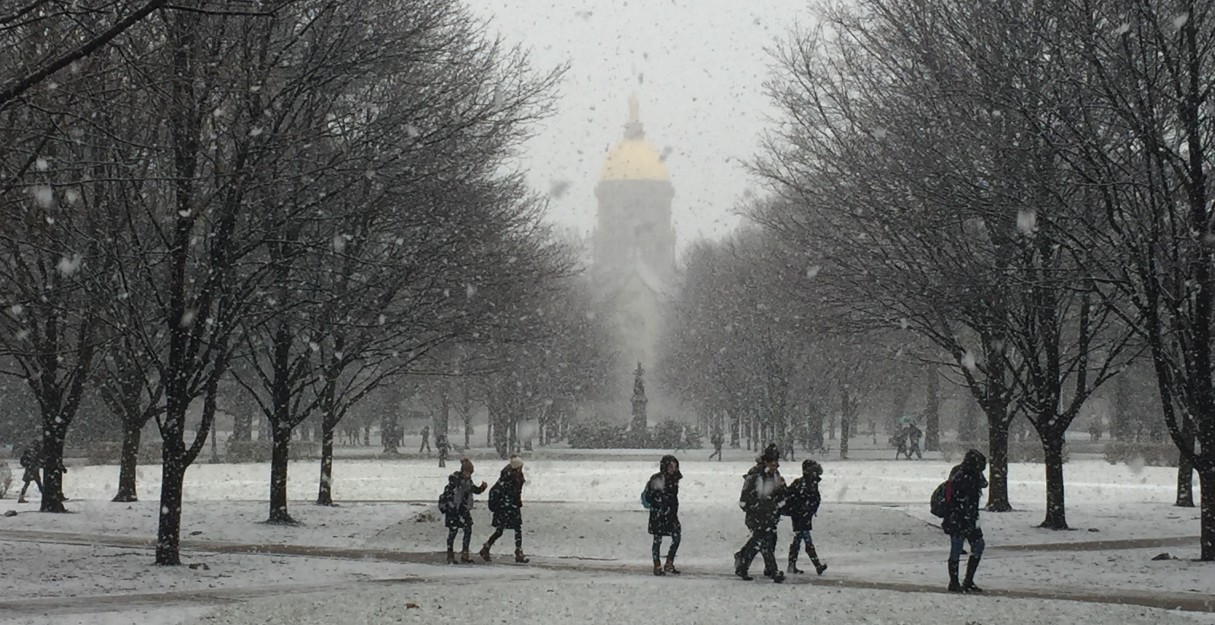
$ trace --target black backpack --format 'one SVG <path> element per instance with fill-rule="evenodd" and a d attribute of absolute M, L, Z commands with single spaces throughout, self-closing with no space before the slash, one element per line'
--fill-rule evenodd
<path fill-rule="evenodd" d="M 454 500 L 455 496 L 455 486 L 450 480 L 438 499 L 438 509 L 440 513 L 445 515 L 453 513 L 457 510 L 454 509 L 455 504 Z"/>
<path fill-rule="evenodd" d="M 930 499 L 930 512 L 935 516 L 939 518 L 944 518 L 949 512 L 952 506 L 952 484 L 947 480 L 939 485 L 933 492 Z"/>
<path fill-rule="evenodd" d="M 503 482 L 499 480 L 489 491 L 487 504 L 488 508 L 491 512 L 497 512 L 504 507 L 506 497 L 505 486 Z"/>

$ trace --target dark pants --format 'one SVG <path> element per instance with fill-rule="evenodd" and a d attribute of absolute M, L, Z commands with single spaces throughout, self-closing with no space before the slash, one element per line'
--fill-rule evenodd
<path fill-rule="evenodd" d="M 981 557 L 985 548 L 985 543 L 982 532 L 977 529 L 950 535 L 950 544 L 951 546 L 949 558 L 950 561 L 959 561 L 965 542 L 969 542 L 971 556 L 975 558 Z"/>
<path fill-rule="evenodd" d="M 775 554 L 777 539 L 777 526 L 767 526 L 752 529 L 752 535 L 736 555 L 738 562 L 739 571 L 746 572 L 757 554 L 761 555 L 765 564 L 765 574 L 775 573 L 778 569 Z"/>
<path fill-rule="evenodd" d="M 710 455 L 709 459 L 711 460 L 716 456 L 720 462 L 721 461 L 722 447 L 720 446 L 714 446 L 714 452 Z"/>
<path fill-rule="evenodd" d="M 23 479 L 24 483 L 19 495 L 19 499 L 23 499 L 25 496 L 29 485 L 32 481 L 38 487 L 39 493 L 43 493 L 43 487 L 40 475 L 38 470 L 27 470 L 24 472 Z"/>
<path fill-rule="evenodd" d="M 419 450 L 420 454 L 423 450 L 430 454 L 431 450 L 429 440 L 428 438 L 424 437 L 421 444 Z"/>
<path fill-rule="evenodd" d="M 462 527 L 450 527 L 446 543 L 448 551 L 454 551 L 454 542 L 458 532 L 463 528 L 464 535 L 463 533 L 462 547 L 463 551 L 468 551 L 470 547 L 472 524 Z"/>
<path fill-rule="evenodd" d="M 486 546 L 492 546 L 503 534 L 506 528 L 498 527 L 489 538 Z M 521 528 L 517 527 L 513 528 L 515 539 L 515 547 L 516 551 L 522 550 L 522 533 Z"/>
<path fill-rule="evenodd" d="M 671 538 L 671 542 L 667 554 L 667 558 L 672 560 L 676 557 L 681 541 L 681 531 L 677 529 L 674 533 L 670 534 Z M 663 534 L 653 534 L 652 551 L 653 560 L 660 560 L 661 556 L 661 546 Z"/>

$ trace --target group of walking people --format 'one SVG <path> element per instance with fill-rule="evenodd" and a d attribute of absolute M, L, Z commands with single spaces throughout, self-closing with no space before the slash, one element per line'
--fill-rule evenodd
<path fill-rule="evenodd" d="M 821 503 L 819 487 L 824 468 L 812 458 L 801 462 L 802 474 L 788 485 L 779 472 L 781 452 L 775 443 L 767 447 L 744 476 L 739 502 L 750 537 L 734 555 L 734 574 L 744 580 L 752 580 L 749 570 L 757 555 L 764 561 L 763 575 L 780 584 L 787 575 L 805 573 L 796 566 L 803 550 L 819 576 L 829 568 L 819 557 L 812 536 L 813 522 Z M 947 480 L 933 493 L 932 512 L 942 518 L 941 528 L 950 538 L 948 565 L 949 592 L 983 592 L 973 581 L 986 545 L 979 525 L 979 508 L 987 482 L 984 476 L 987 460 L 979 450 L 969 450 L 960 464 L 952 468 Z M 661 457 L 658 471 L 645 483 L 640 500 L 649 513 L 648 531 L 652 538 L 653 575 L 660 576 L 681 574 L 675 563 L 682 537 L 679 515 L 680 462 L 673 454 Z M 472 523 L 471 511 L 474 495 L 487 491 L 488 483 L 473 484 L 474 465 L 467 457 L 461 461 L 461 469 L 451 475 L 438 503 L 447 528 L 447 563 L 472 563 L 470 551 Z M 515 531 L 515 562 L 529 562 L 522 549 L 522 488 L 525 483 L 522 460 L 513 455 L 502 471 L 488 498 L 494 530 L 479 552 L 484 561 L 491 561 L 491 548 L 507 529 Z M 780 571 L 776 556 L 780 517 L 790 516 L 793 532 L 785 571 Z M 964 578 L 960 577 L 960 558 L 968 544 L 969 554 Z M 453 544 L 461 529 L 464 535 L 458 559 Z M 663 539 L 671 539 L 663 559 Z"/>
<path fill-rule="evenodd" d="M 448 534 L 446 544 L 446 561 L 450 564 L 473 562 L 470 552 L 473 519 L 471 513 L 474 495 L 484 493 L 489 487 L 485 481 L 475 486 L 472 479 L 475 468 L 471 460 L 465 457 L 461 462 L 460 469 L 449 476 L 448 483 L 439 499 L 439 510 L 444 516 Z M 487 503 L 492 514 L 491 524 L 495 529 L 477 555 L 487 562 L 492 561 L 491 548 L 506 530 L 514 530 L 515 561 L 519 563 L 529 562 L 522 549 L 522 489 L 525 482 L 523 468 L 525 463 L 517 456 L 512 456 L 500 473 L 498 480 L 490 491 Z M 463 530 L 462 546 L 458 561 L 454 549 L 455 538 Z"/>

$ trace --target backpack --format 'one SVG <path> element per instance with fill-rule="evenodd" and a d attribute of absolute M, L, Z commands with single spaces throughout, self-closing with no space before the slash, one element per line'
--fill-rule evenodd
<path fill-rule="evenodd" d="M 939 518 L 944 518 L 949 512 L 952 506 L 952 486 L 951 482 L 947 480 L 939 485 L 933 492 L 930 499 L 930 512 L 935 516 Z"/>
<path fill-rule="evenodd" d="M 640 496 L 640 500 L 643 507 L 648 510 L 651 508 L 652 504 L 648 496 L 649 489 L 648 484 L 643 489 Z"/>
<path fill-rule="evenodd" d="M 455 485 L 449 482 L 442 492 L 438 500 L 438 509 L 441 514 L 447 515 L 455 512 L 454 508 L 455 504 L 454 500 L 455 496 Z"/>
<path fill-rule="evenodd" d="M 487 504 L 488 508 L 492 512 L 497 512 L 502 508 L 506 498 L 505 487 L 504 482 L 498 481 L 489 491 Z"/>

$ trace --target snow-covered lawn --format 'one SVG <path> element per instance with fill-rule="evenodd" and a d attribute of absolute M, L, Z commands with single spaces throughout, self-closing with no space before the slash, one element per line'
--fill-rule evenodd
<path fill-rule="evenodd" d="M 462 585 L 427 584 L 359 594 L 316 597 L 310 601 L 291 599 L 257 601 L 249 605 L 224 608 L 191 622 L 200 625 L 328 625 L 332 623 L 415 623 L 431 625 L 484 625 L 506 623 L 546 624 L 575 623 L 614 625 L 652 623 L 667 625 L 700 624 L 821 622 L 842 625 L 868 623 L 927 625 L 981 623 L 985 625 L 1056 625 L 1060 623 L 1118 623 L 1122 625 L 1193 625 L 1196 621 L 1187 615 L 1134 607 L 1032 600 L 830 589 L 802 585 L 786 586 L 711 580 L 577 577 Z M 407 601 L 419 605 L 416 609 L 405 608 Z"/>
<path fill-rule="evenodd" d="M 31 514 L 37 505 L 0 500 L 0 512 L 15 510 L 18 516 L 0 518 L 0 547 L 5 555 L 0 590 L 2 601 L 175 592 L 258 590 L 247 597 L 213 596 L 215 605 L 240 600 L 200 623 L 329 622 L 338 607 L 395 622 L 476 623 L 524 618 L 548 622 L 652 622 L 727 622 L 757 615 L 782 619 L 836 615 L 838 622 L 998 622 L 975 606 L 1007 602 L 1017 605 L 1018 623 L 1061 622 L 1078 614 L 1120 622 L 1192 622 L 1155 610 L 1017 599 L 969 598 L 800 586 L 783 589 L 757 583 L 740 593 L 740 581 L 702 578 L 729 573 L 731 555 L 747 536 L 735 501 L 747 461 L 683 460 L 681 565 L 697 579 L 671 580 L 621 577 L 620 566 L 644 572 L 650 541 L 638 493 L 657 463 L 604 457 L 528 460 L 524 496 L 525 548 L 539 566 L 450 567 L 365 560 L 207 552 L 221 544 L 273 544 L 433 554 L 441 549 L 445 532 L 433 506 L 449 472 L 425 460 L 346 460 L 336 466 L 335 494 L 341 507 L 314 506 L 316 463 L 295 463 L 291 468 L 292 513 L 302 524 L 296 528 L 265 525 L 267 465 L 198 465 L 188 472 L 183 527 L 187 562 L 205 563 L 208 569 L 152 568 L 150 546 L 156 532 L 159 467 L 143 467 L 140 488 L 145 501 L 131 504 L 110 503 L 117 467 L 73 467 L 65 481 L 72 515 Z M 1161 551 L 1191 559 L 1197 552 L 1198 512 L 1171 507 L 1176 472 L 1169 469 L 1133 469 L 1080 459 L 1067 465 L 1069 520 L 1076 531 L 1052 532 L 1035 528 L 1042 517 L 1041 465 L 1012 466 L 1013 513 L 982 515 L 989 548 L 979 578 L 991 588 L 1041 589 L 1064 588 L 1105 592 L 1120 589 L 1212 594 L 1211 567 L 1187 561 L 1151 561 Z M 950 468 L 945 462 L 828 461 L 823 484 L 824 501 L 814 534 L 832 579 L 943 585 L 946 541 L 927 510 L 927 496 Z M 1043 546 L 1060 543 L 1185 537 L 1181 545 L 1102 551 L 1064 551 Z M 140 540 L 125 547 L 34 543 L 32 531 Z M 175 623 L 198 613 L 196 604 L 168 615 L 156 605 L 139 605 L 140 620 L 119 622 Z M 294 592 L 287 614 L 306 608 L 318 616 L 266 621 L 278 608 L 264 594 Z M 82 613 L 79 606 L 30 622 L 33 606 L 23 603 L 24 616 L 0 623 L 69 623 Z M 502 462 L 481 457 L 475 477 L 493 483 Z M 488 511 L 477 506 L 474 551 L 490 531 Z M 357 595 L 372 580 L 413 580 L 419 580 Z M 789 527 L 783 524 L 778 558 L 784 563 Z M 494 551 L 508 557 L 510 535 Z M 416 601 L 422 608 L 404 610 L 404 601 Z"/>

